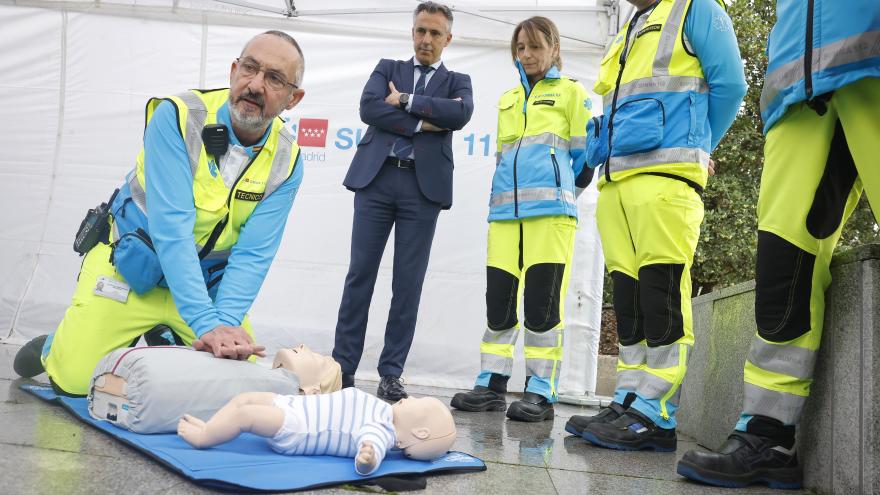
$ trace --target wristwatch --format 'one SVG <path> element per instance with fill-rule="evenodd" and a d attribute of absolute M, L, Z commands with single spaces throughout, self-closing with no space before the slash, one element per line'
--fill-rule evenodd
<path fill-rule="evenodd" d="M 410 96 L 410 94 L 404 93 L 400 95 L 399 100 L 399 108 L 403 110 L 406 110 L 406 108 L 409 102 Z"/>

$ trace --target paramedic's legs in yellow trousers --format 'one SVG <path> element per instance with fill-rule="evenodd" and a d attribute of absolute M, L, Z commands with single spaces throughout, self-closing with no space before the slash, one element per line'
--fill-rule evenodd
<path fill-rule="evenodd" d="M 156 287 L 141 295 L 131 291 L 123 301 L 96 294 L 95 288 L 101 278 L 124 281 L 110 262 L 110 246 L 99 242 L 85 256 L 72 301 L 56 331 L 48 337 L 38 337 L 21 348 L 14 362 L 16 371 L 28 367 L 39 374 L 45 368 L 56 390 L 67 395 L 86 395 L 95 366 L 104 356 L 116 349 L 133 345 L 145 333 L 151 334 L 160 329 L 171 332 L 166 334 L 178 344 L 190 345 L 196 336 L 180 316 L 169 289 Z M 241 325 L 252 335 L 250 324 L 246 321 Z M 34 355 L 41 362 L 38 366 L 33 360 Z M 161 341 L 162 335 L 156 335 Z M 39 340 L 45 341 L 41 346 Z"/>
<path fill-rule="evenodd" d="M 678 465 L 679 475 L 718 486 L 740 487 L 759 482 L 778 488 L 800 488 L 803 474 L 794 453 L 795 429 L 809 392 L 821 336 L 824 313 L 824 293 L 830 283 L 829 263 L 842 229 L 864 190 L 875 213 L 880 205 L 880 169 L 877 165 L 880 148 L 880 78 L 867 78 L 835 91 L 827 103 L 827 110 L 822 117 L 804 103 L 795 104 L 768 133 L 758 209 L 759 222 L 755 304 L 757 329 L 745 366 L 743 411 L 734 431 L 717 453 L 688 451 Z"/>
<path fill-rule="evenodd" d="M 563 311 L 576 226 L 576 220 L 565 215 L 490 222 L 488 241 L 487 284 L 487 325 L 481 344 L 481 372 L 472 391 L 455 394 L 451 402 L 452 407 L 466 411 L 500 411 L 506 408 L 507 382 L 512 372 L 514 347 L 519 332 L 518 303 L 522 298 L 524 306 L 524 352 L 526 360 L 526 388 L 522 399 L 514 402 L 507 409 L 507 418 L 522 421 L 540 421 L 552 419 L 554 412 L 552 404 L 556 401 L 562 354 L 564 318 Z"/>
<path fill-rule="evenodd" d="M 693 341 L 690 297 L 691 291 L 690 271 L 703 217 L 703 204 L 697 192 L 685 182 L 670 178 L 643 174 L 604 184 L 598 200 L 597 219 L 607 266 L 614 283 L 614 301 L 620 345 L 617 382 L 613 404 L 595 416 L 574 416 L 566 423 L 566 431 L 579 435 L 591 443 L 612 449 L 671 451 L 676 449 L 675 417 L 680 389 Z"/>

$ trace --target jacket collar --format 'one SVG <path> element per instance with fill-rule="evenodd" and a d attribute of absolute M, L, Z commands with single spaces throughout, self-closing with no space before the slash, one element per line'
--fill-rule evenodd
<path fill-rule="evenodd" d="M 519 72 L 522 86 L 526 89 L 526 94 L 530 93 L 532 88 L 529 83 L 528 78 L 521 63 L 517 60 L 515 64 Z M 557 67 L 553 64 L 544 77 L 544 79 L 560 79 L 561 75 Z"/>

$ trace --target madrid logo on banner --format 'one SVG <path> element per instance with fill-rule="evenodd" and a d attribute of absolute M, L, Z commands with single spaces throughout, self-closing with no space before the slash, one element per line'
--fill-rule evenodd
<path fill-rule="evenodd" d="M 299 146 L 306 147 L 320 147 L 322 148 L 326 146 L 326 141 L 329 121 L 326 119 L 317 119 L 301 118 L 299 122 L 297 137 L 297 142 Z"/>

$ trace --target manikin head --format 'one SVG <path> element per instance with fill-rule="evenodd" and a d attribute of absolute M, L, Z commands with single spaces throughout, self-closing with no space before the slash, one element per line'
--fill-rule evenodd
<path fill-rule="evenodd" d="M 405 456 L 412 459 L 421 460 L 433 460 L 445 454 L 455 441 L 457 433 L 454 420 L 447 406 L 434 397 L 410 398 L 403 399 L 392 405 L 394 427 L 397 440 L 397 447 L 403 450 Z"/>
<path fill-rule="evenodd" d="M 341 367 L 332 357 L 319 354 L 313 351 L 301 343 L 298 347 L 280 349 L 274 358 L 273 368 L 281 367 L 293 373 L 298 377 L 302 393 L 307 395 L 329 393 L 341 390 Z"/>

